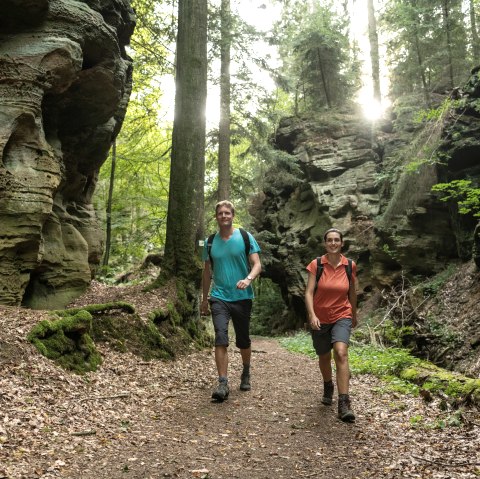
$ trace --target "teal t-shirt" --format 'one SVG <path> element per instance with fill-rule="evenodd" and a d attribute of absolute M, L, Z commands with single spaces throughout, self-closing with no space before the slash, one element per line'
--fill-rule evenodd
<path fill-rule="evenodd" d="M 236 285 L 239 280 L 246 278 L 250 271 L 250 265 L 245 254 L 245 244 L 239 229 L 235 228 L 231 237 L 226 241 L 222 239 L 218 232 L 215 236 L 212 243 L 211 252 L 214 266 L 213 271 L 213 283 L 210 296 L 229 302 L 247 299 L 253 299 L 254 295 L 251 285 L 247 288 L 243 290 L 237 289 Z M 250 254 L 260 252 L 260 246 L 249 232 L 248 234 L 250 241 Z M 203 261 L 210 260 L 207 249 L 207 238 L 204 243 L 204 247 L 202 257 Z"/>

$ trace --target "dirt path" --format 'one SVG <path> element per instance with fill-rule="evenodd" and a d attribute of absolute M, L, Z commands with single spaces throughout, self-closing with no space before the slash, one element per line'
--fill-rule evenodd
<path fill-rule="evenodd" d="M 406 397 L 382 390 L 381 383 L 369 375 L 352 378 L 352 405 L 357 415 L 356 424 L 344 424 L 336 418 L 336 408 L 320 405 L 321 388 L 315 360 L 285 351 L 275 339 L 255 338 L 253 344 L 252 391 L 242 393 L 238 388 L 241 368 L 240 354 L 232 347 L 230 351 L 230 397 L 225 403 L 212 403 L 210 396 L 215 380 L 213 350 L 192 352 L 172 362 L 153 361 L 146 362 L 131 354 L 114 352 L 105 345 L 98 345 L 105 360 L 97 372 L 81 376 L 68 373 L 37 353 L 25 339 L 26 333 L 40 318 L 38 312 L 0 309 L 3 331 L 0 348 L 0 479 L 88 479 L 231 478 L 252 479 L 309 477 L 321 479 L 388 478 L 476 478 L 480 473 L 480 417 L 476 411 L 463 411 L 467 426 L 436 429 L 422 427 L 412 428 L 412 422 L 429 426 L 448 420 L 452 412 L 440 412 L 437 403 L 426 404 L 419 398 Z"/>
<path fill-rule="evenodd" d="M 257 339 L 254 343 L 252 392 L 241 392 L 238 388 L 240 369 L 240 355 L 234 352 L 230 367 L 231 394 L 228 400 L 221 404 L 210 401 L 213 353 L 195 354 L 180 361 L 164 378 L 169 385 L 169 392 L 155 392 L 166 372 L 153 366 L 150 376 L 151 381 L 140 394 L 150 397 L 132 398 L 137 407 L 122 435 L 85 439 L 85 452 L 77 458 L 73 467 L 65 469 L 62 477 L 81 477 L 86 479 L 129 478 L 141 479 L 167 477 L 184 478 L 294 478 L 298 477 L 331 478 L 377 478 L 426 477 L 449 478 L 477 477 L 474 466 L 452 468 L 452 464 L 465 463 L 465 447 L 471 452 L 466 455 L 471 463 L 479 463 L 480 440 L 478 426 L 470 430 L 453 429 L 448 432 L 412 430 L 408 418 L 420 414 L 426 417 L 433 412 L 419 400 L 404 401 L 394 396 L 374 393 L 378 381 L 366 376 L 352 379 L 353 402 L 358 418 L 355 424 L 344 424 L 336 418 L 335 407 L 324 407 L 319 400 L 321 391 L 315 362 L 302 355 L 289 353 L 273 340 Z M 155 394 L 162 396 L 152 401 Z M 122 400 L 116 412 L 121 411 Z"/>

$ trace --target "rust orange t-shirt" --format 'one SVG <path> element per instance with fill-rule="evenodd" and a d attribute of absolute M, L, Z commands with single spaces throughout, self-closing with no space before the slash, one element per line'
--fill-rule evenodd
<path fill-rule="evenodd" d="M 325 254 L 321 258 L 321 262 L 323 266 L 323 271 L 319 281 L 317 289 L 314 295 L 313 302 L 314 310 L 315 314 L 322 324 L 332 324 L 342 318 L 352 318 L 352 308 L 348 298 L 349 284 L 345 266 L 349 264 L 346 257 L 341 254 L 341 263 L 337 268 L 333 268 L 328 262 Z M 316 277 L 317 270 L 317 260 L 315 259 L 305 268 Z M 353 285 L 356 277 L 356 264 L 352 260 L 352 275 L 351 280 Z"/>

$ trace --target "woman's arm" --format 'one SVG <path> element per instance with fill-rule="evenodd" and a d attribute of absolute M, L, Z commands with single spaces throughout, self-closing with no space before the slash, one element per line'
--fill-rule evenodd
<path fill-rule="evenodd" d="M 313 298 L 315 286 L 315 281 L 316 279 L 314 274 L 308 271 L 308 278 L 305 293 L 305 304 L 307 310 L 308 318 L 311 328 L 316 330 L 320 329 L 320 321 L 316 316 L 314 311 L 313 302 Z"/>
<path fill-rule="evenodd" d="M 348 294 L 348 298 L 352 308 L 352 327 L 354 328 L 358 325 L 357 318 L 357 281 L 356 277 L 353 277 L 350 286 Z"/>

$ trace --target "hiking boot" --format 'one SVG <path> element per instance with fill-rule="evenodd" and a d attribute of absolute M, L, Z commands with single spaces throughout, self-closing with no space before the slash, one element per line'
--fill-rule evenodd
<path fill-rule="evenodd" d="M 333 401 L 333 397 L 334 387 L 333 381 L 328 381 L 330 382 L 324 382 L 324 388 L 322 400 L 321 399 L 322 404 L 327 405 L 332 405 Z"/>
<path fill-rule="evenodd" d="M 240 390 L 244 391 L 248 391 L 251 389 L 250 378 L 250 374 L 246 374 L 244 372 L 241 376 Z"/>
<path fill-rule="evenodd" d="M 220 402 L 222 402 L 228 398 L 229 392 L 229 388 L 228 383 L 224 382 L 219 382 L 219 383 L 212 393 L 212 399 L 214 399 Z"/>
<path fill-rule="evenodd" d="M 351 422 L 355 421 L 355 415 L 351 409 L 349 396 L 346 394 L 340 394 L 338 400 L 338 416 L 342 421 L 347 422 Z"/>

